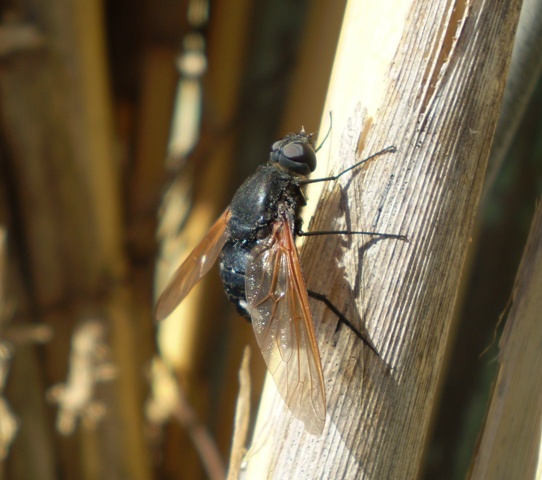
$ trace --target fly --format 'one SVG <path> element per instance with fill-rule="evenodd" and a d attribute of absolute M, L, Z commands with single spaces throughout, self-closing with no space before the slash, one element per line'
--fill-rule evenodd
<path fill-rule="evenodd" d="M 306 202 L 302 187 L 309 183 L 333 181 L 364 163 L 382 154 L 396 152 L 395 146 L 389 147 L 357 163 L 334 176 L 310 180 L 306 177 L 316 169 L 316 151 L 312 142 L 312 134 L 306 134 L 302 128 L 300 134 L 290 134 L 272 145 L 269 160 L 241 185 L 229 205 L 204 238 L 177 270 L 159 299 L 155 311 L 156 320 L 162 320 L 169 315 L 218 259 L 225 292 L 240 314 L 252 323 L 258 345 L 279 392 L 292 414 L 303 422 L 308 432 L 317 435 L 321 433 L 325 424 L 326 400 L 322 367 L 309 304 L 309 296 L 324 302 L 339 318 L 339 324 L 344 323 L 378 355 L 373 343 L 357 330 L 324 295 L 307 290 L 295 242 L 295 235 L 306 236 L 333 234 L 361 234 L 403 239 L 405 236 L 370 232 L 337 231 L 305 232 L 301 230 L 300 211 Z"/>

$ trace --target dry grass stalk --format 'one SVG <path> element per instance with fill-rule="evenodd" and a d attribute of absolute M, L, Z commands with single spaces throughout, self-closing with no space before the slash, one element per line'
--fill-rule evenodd
<path fill-rule="evenodd" d="M 241 466 L 246 450 L 247 437 L 250 420 L 250 405 L 251 383 L 249 366 L 250 356 L 250 347 L 247 346 L 244 351 L 241 366 L 239 370 L 239 391 L 235 417 L 233 438 L 230 459 L 229 463 L 228 480 L 234 480 L 239 478 Z"/>
<path fill-rule="evenodd" d="M 472 464 L 469 479 L 506 479 L 510 478 L 537 479 L 541 476 L 540 449 L 542 442 L 542 385 L 537 379 L 542 368 L 542 359 L 540 353 L 542 342 L 542 323 L 539 318 L 542 307 L 542 298 L 540 294 L 542 290 L 542 209 L 539 203 L 533 222 L 530 234 L 518 273 L 514 290 L 512 305 L 500 343 L 499 372 L 479 446 Z"/>

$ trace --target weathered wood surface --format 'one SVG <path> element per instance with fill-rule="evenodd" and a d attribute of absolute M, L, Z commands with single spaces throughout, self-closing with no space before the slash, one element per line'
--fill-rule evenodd
<path fill-rule="evenodd" d="M 421 1 L 371 4 L 353 1 L 348 4 L 321 131 L 327 130 L 327 111 L 333 111 L 332 137 L 319 154 L 319 161 L 329 158 L 331 164 L 314 177 L 334 172 L 393 143 L 399 152 L 381 158 L 336 185 L 327 185 L 318 203 L 311 230 L 326 230 L 344 227 L 408 235 L 408 242 L 382 240 L 367 248 L 360 248 L 368 241 L 323 237 L 307 240 L 302 259 L 308 288 L 325 293 L 355 322 L 363 322 L 383 358 L 377 358 L 344 328 L 335 334 L 336 318 L 321 305 L 312 304 L 326 380 L 328 416 L 322 437 L 306 435 L 301 424 L 290 417 L 270 381 L 266 385 L 252 449 L 248 456 L 247 478 L 415 478 L 419 471 L 455 300 L 500 106 L 521 2 L 438 2 Z"/>

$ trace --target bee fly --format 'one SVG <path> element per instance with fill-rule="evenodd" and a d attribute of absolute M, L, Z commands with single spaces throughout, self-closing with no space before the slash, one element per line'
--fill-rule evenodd
<path fill-rule="evenodd" d="M 404 239 L 404 236 L 371 232 L 336 231 L 302 232 L 299 211 L 306 203 L 303 186 L 310 183 L 332 181 L 377 156 L 397 151 L 395 147 L 389 147 L 357 163 L 334 176 L 310 180 L 306 177 L 316 169 L 316 153 L 312 141 L 312 134 L 307 135 L 302 128 L 300 134 L 290 134 L 272 145 L 269 161 L 244 182 L 235 194 L 231 203 L 199 244 L 177 270 L 158 301 L 155 312 L 157 320 L 165 319 L 185 297 L 196 283 L 204 276 L 219 256 L 220 272 L 226 294 L 241 315 L 252 322 L 255 335 L 265 361 L 279 392 L 293 415 L 303 422 L 307 431 L 316 435 L 321 433 L 325 422 L 326 400 L 321 362 L 309 305 L 309 295 L 323 302 L 339 317 L 339 323 L 345 323 L 378 355 L 372 343 L 354 327 L 324 295 L 307 290 L 295 244 L 295 235 L 308 236 L 331 234 L 361 234 Z"/>

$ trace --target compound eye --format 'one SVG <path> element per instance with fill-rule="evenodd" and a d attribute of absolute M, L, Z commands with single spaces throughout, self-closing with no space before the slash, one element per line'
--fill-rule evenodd
<path fill-rule="evenodd" d="M 283 143 L 283 141 L 277 141 L 271 146 L 270 159 L 273 163 L 274 162 L 280 163 L 281 157 L 282 156 L 281 147 Z"/>
<path fill-rule="evenodd" d="M 281 140 L 274 142 L 271 147 L 271 151 L 274 152 L 280 149 L 281 145 L 284 142 Z"/>
<path fill-rule="evenodd" d="M 315 170 L 316 166 L 316 155 L 312 146 L 308 143 L 296 142 L 292 142 L 285 145 L 282 149 L 282 153 L 280 163 L 298 173 L 305 175 Z"/>
<path fill-rule="evenodd" d="M 296 143 L 289 143 L 283 148 L 282 152 L 284 156 L 291 160 L 300 162 L 305 163 L 303 158 L 305 154 L 305 150 L 306 144 Z"/>

